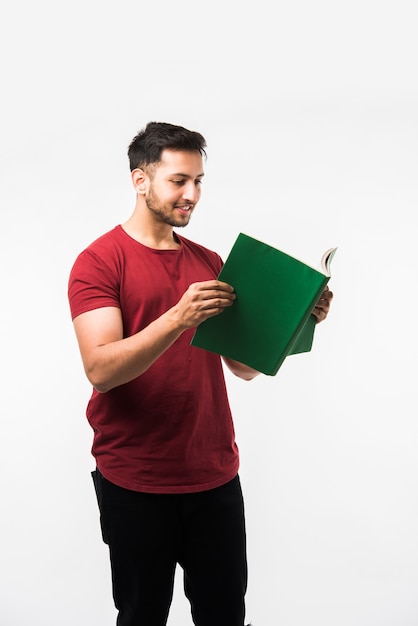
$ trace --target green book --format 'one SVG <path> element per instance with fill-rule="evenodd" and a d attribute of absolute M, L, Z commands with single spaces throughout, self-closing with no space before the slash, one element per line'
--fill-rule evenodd
<path fill-rule="evenodd" d="M 215 317 L 209 318 L 198 326 L 192 339 L 191 345 L 237 360 L 267 375 L 275 376 L 287 355 L 311 351 L 316 321 L 312 311 L 330 279 L 330 264 L 337 248 L 329 249 L 321 259 L 322 272 L 271 246 L 240 232 L 217 278 L 234 286 L 236 296 L 234 304 Z"/>

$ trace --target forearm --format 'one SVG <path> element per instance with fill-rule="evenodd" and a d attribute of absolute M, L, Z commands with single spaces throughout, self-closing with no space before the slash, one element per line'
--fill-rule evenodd
<path fill-rule="evenodd" d="M 170 310 L 154 321 L 144 329 L 132 336 L 100 345 L 96 348 L 89 358 L 89 362 L 84 364 L 87 377 L 97 391 L 104 393 L 115 387 L 129 382 L 142 374 L 171 346 L 184 330 L 175 319 Z"/>
<path fill-rule="evenodd" d="M 243 379 L 248 381 L 253 379 L 260 374 L 260 372 L 244 364 L 234 360 L 226 357 L 222 357 L 224 361 L 233 374 Z"/>

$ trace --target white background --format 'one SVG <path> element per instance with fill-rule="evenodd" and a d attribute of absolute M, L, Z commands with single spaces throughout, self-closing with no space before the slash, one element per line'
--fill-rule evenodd
<path fill-rule="evenodd" d="M 178 123 L 204 133 L 209 147 L 202 199 L 184 235 L 226 255 L 239 231 L 255 236 L 316 266 L 325 249 L 338 245 L 331 284 L 335 297 L 329 320 L 317 328 L 313 352 L 287 359 L 276 378 L 262 376 L 249 384 L 227 375 L 242 460 L 241 475 L 246 500 L 249 552 L 248 620 L 259 626 L 417 626 L 418 622 L 418 481 L 416 377 L 416 239 L 418 115 L 417 40 L 412 1 L 290 2 L 121 2 L 75 1 L 68 3 L 23 0 L 3 9 L 0 24 L 1 92 L 0 141 L 1 401 L 0 623 L 5 626 L 114 626 L 107 548 L 100 540 L 98 516 L 90 476 L 92 434 L 83 413 L 91 390 L 83 373 L 70 318 L 66 293 L 68 274 L 76 255 L 95 238 L 130 216 L 134 203 L 126 153 L 131 137 L 150 120 Z M 178 575 L 169 626 L 192 624 Z"/>

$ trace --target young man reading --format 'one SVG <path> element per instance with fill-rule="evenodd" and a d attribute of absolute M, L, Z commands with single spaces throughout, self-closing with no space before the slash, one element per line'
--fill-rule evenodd
<path fill-rule="evenodd" d="M 206 142 L 200 134 L 172 124 L 151 122 L 133 138 L 128 151 L 136 200 L 135 208 L 129 219 L 92 243 L 75 260 L 69 280 L 69 301 L 84 368 L 93 390 L 86 414 L 94 432 L 92 452 L 97 465 L 93 475 L 99 506 L 103 539 L 109 546 L 114 600 L 118 613 L 117 626 L 165 626 L 172 597 L 176 563 L 184 569 L 184 588 L 191 605 L 193 621 L 198 626 L 244 626 L 245 614 L 245 595 L 247 583 L 244 507 L 238 472 L 239 458 L 220 356 L 189 345 L 196 326 L 234 304 L 234 286 L 216 280 L 223 263 L 219 255 L 175 233 L 174 228 L 186 227 L 200 198 Z M 224 363 L 238 376 L 248 381 L 259 372 L 225 357 Z M 333 294 L 327 289 L 314 311 L 319 321 L 326 318 Z"/>

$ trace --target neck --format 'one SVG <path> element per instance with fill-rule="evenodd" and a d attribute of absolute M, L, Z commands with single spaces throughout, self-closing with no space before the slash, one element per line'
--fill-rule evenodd
<path fill-rule="evenodd" d="M 179 241 L 174 232 L 172 226 L 162 223 L 157 223 L 153 221 L 142 219 L 135 213 L 121 226 L 133 239 L 146 246 L 155 249 L 178 249 L 180 245 Z"/>

